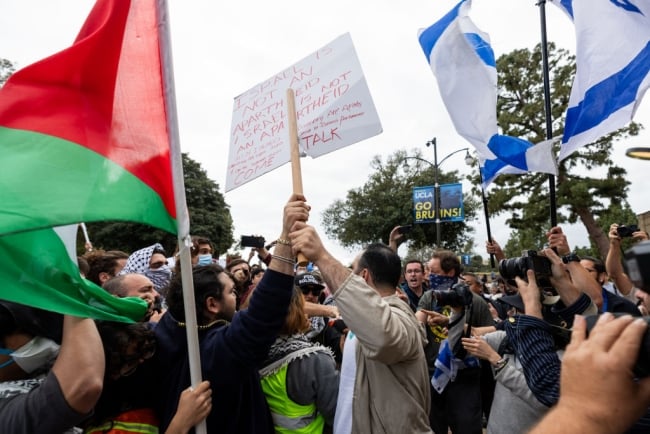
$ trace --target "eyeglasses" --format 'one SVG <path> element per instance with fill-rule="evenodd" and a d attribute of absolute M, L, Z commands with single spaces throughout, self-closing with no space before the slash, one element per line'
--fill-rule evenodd
<path fill-rule="evenodd" d="M 155 262 L 149 265 L 149 268 L 153 270 L 158 269 L 165 265 L 168 265 L 168 261 L 157 261 L 159 262 Z"/>
<path fill-rule="evenodd" d="M 321 294 L 322 288 L 314 286 L 303 286 L 305 287 L 300 287 L 300 289 L 303 294 L 303 295 L 307 295 L 311 292 L 312 295 L 317 296 Z"/>
<path fill-rule="evenodd" d="M 240 271 L 247 275 L 248 273 L 249 275 L 249 270 L 245 268 L 237 268 L 239 269 L 232 270 L 232 274 L 235 274 Z"/>

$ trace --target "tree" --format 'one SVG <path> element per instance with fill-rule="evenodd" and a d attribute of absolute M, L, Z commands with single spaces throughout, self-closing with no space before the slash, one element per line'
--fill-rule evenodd
<path fill-rule="evenodd" d="M 223 195 L 219 192 L 217 184 L 209 178 L 198 162 L 194 161 L 186 154 L 182 154 L 186 197 L 190 220 L 190 228 L 193 235 L 200 235 L 208 238 L 212 241 L 217 252 L 225 252 L 233 243 L 233 223 L 228 206 L 225 202 Z M 177 242 L 177 236 L 142 224 L 114 221 L 87 223 L 92 242 L 97 247 L 123 250 L 129 253 L 157 242 L 161 243 L 168 253 L 174 252 Z"/>
<path fill-rule="evenodd" d="M 15 68 L 12 62 L 4 58 L 0 58 L 0 88 L 4 84 L 9 77 L 15 72 Z"/>
<path fill-rule="evenodd" d="M 379 156 L 372 158 L 371 165 L 374 171 L 367 182 L 360 188 L 349 190 L 345 200 L 337 200 L 323 212 L 323 225 L 328 236 L 335 238 L 345 247 L 350 248 L 373 242 L 381 241 L 387 243 L 390 232 L 395 226 L 412 223 L 413 219 L 412 187 L 434 185 L 434 169 L 432 164 L 425 164 L 419 151 L 414 151 L 413 158 L 407 158 L 406 151 L 400 149 L 388 157 L 385 164 Z M 464 198 L 465 222 L 441 222 L 441 241 L 443 246 L 452 250 L 460 250 L 469 240 L 473 229 L 466 223 L 476 217 L 477 200 L 467 194 Z M 408 236 L 410 248 L 416 250 L 424 246 L 436 244 L 436 224 L 416 224 Z M 459 182 L 457 171 L 439 173 L 440 184 Z"/>
<path fill-rule="evenodd" d="M 557 216 L 558 224 L 582 222 L 600 256 L 605 257 L 609 246 L 607 235 L 609 224 L 616 221 L 608 220 L 613 208 L 630 209 L 626 198 L 629 182 L 625 179 L 626 169 L 614 165 L 610 156 L 613 142 L 638 134 L 641 125 L 632 122 L 626 127 L 601 138 L 594 143 L 581 148 L 560 163 L 556 186 Z M 537 45 L 534 50 L 518 49 L 502 56 L 497 61 L 499 86 L 497 108 L 499 126 L 504 134 L 525 138 L 534 143 L 546 140 L 543 82 L 541 68 L 541 46 Z M 523 175 L 501 175 L 494 181 L 495 187 L 488 191 L 491 215 L 510 213 L 506 223 L 515 230 L 506 247 L 507 255 L 522 250 L 539 248 L 546 242 L 545 234 L 550 225 L 549 210 L 548 176 L 544 174 L 527 174 Z M 563 132 L 564 116 L 569 100 L 570 89 L 575 70 L 575 58 L 565 50 L 557 49 L 552 42 L 549 46 L 549 65 L 551 81 L 551 112 L 553 137 L 561 137 Z M 626 217 L 624 221 L 633 221 L 633 214 Z"/>

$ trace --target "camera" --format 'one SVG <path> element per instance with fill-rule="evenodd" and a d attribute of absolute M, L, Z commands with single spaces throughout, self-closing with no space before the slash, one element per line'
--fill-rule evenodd
<path fill-rule="evenodd" d="M 499 262 L 499 273 L 505 280 L 513 281 L 517 276 L 527 281 L 527 270 L 531 269 L 534 271 L 537 284 L 540 290 L 555 292 L 549 278 L 552 273 L 550 260 L 544 256 L 540 255 L 535 250 L 527 250 L 518 258 L 512 258 L 504 259 Z"/>
<path fill-rule="evenodd" d="M 433 295 L 436 299 L 438 305 L 443 306 L 460 307 L 472 305 L 472 293 L 467 284 L 461 282 L 454 285 L 448 290 L 433 290 Z"/>
<path fill-rule="evenodd" d="M 634 284 L 638 288 L 642 289 L 643 291 L 650 292 L 650 241 L 643 241 L 636 244 L 626 251 L 624 255 L 624 265 L 629 278 Z"/>
<path fill-rule="evenodd" d="M 261 248 L 265 246 L 265 241 L 264 237 L 260 236 L 250 236 L 242 235 L 241 237 L 241 241 L 240 243 L 242 247 L 248 247 Z"/>
<path fill-rule="evenodd" d="M 398 230 L 397 228 L 398 233 L 403 234 L 405 234 L 410 233 L 413 227 L 412 225 L 402 225 L 404 226 L 399 226 Z"/>
<path fill-rule="evenodd" d="M 618 236 L 622 238 L 625 237 L 632 237 L 634 232 L 638 232 L 640 228 L 636 225 L 619 225 L 617 228 L 617 232 Z"/>

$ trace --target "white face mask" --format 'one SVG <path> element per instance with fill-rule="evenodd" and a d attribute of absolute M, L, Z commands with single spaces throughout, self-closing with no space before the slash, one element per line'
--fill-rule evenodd
<path fill-rule="evenodd" d="M 24 345 L 13 352 L 10 356 L 21 369 L 27 373 L 31 373 L 49 364 L 53 363 L 59 353 L 60 345 L 48 338 L 37 336 Z"/>

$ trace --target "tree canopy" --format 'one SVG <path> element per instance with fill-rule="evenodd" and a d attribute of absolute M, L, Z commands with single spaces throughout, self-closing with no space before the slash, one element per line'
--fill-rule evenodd
<path fill-rule="evenodd" d="M 387 243 L 390 232 L 396 225 L 413 224 L 412 187 L 430 186 L 434 184 L 434 171 L 433 164 L 428 164 L 419 151 L 414 151 L 410 156 L 403 150 L 398 150 L 387 158 L 385 163 L 380 156 L 375 156 L 370 163 L 374 171 L 362 187 L 349 190 L 345 200 L 337 200 L 323 212 L 323 225 L 328 236 L 335 238 L 345 247 L 352 248 L 379 241 Z M 459 251 L 471 244 L 473 229 L 466 223 L 476 217 L 477 200 L 465 194 L 464 198 L 465 222 L 441 222 L 441 243 L 443 247 Z M 408 235 L 409 247 L 414 250 L 435 244 L 436 238 L 435 223 L 414 225 L 414 229 Z M 439 184 L 459 182 L 458 171 L 441 172 L 439 172 Z"/>

